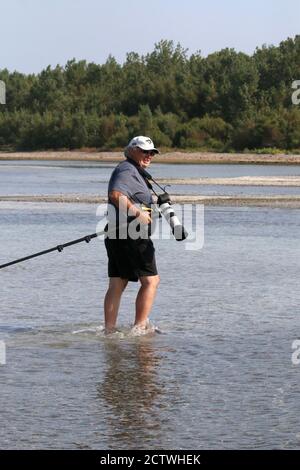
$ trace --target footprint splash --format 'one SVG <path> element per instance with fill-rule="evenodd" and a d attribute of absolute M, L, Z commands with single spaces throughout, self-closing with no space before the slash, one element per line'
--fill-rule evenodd
<path fill-rule="evenodd" d="M 120 338 L 118 339 L 135 337 L 148 336 L 159 334 L 164 334 L 163 331 L 156 326 L 149 322 L 145 328 L 140 327 L 138 326 L 134 326 L 130 328 L 126 327 L 122 327 L 117 329 L 113 332 L 108 334 L 105 331 L 105 329 L 103 325 L 92 327 L 84 328 L 77 330 L 72 331 L 72 334 L 77 335 L 92 336 L 96 336 L 108 338 Z"/>

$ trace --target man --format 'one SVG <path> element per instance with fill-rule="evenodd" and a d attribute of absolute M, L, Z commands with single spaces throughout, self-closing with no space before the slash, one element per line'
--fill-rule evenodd
<path fill-rule="evenodd" d="M 114 332 L 116 325 L 121 296 L 129 281 L 139 281 L 141 285 L 137 295 L 134 328 L 145 332 L 148 324 L 148 319 L 154 300 L 159 281 L 155 258 L 155 250 L 151 239 L 140 237 L 134 240 L 129 233 L 125 240 L 118 236 L 121 230 L 117 230 L 117 237 L 111 238 L 107 235 L 105 242 L 108 258 L 108 264 L 109 286 L 104 300 L 105 328 L 106 333 Z M 149 137 L 137 136 L 130 141 L 124 152 L 126 160 L 118 165 L 113 172 L 110 179 L 108 189 L 108 200 L 115 210 L 117 214 L 126 212 L 126 219 L 128 223 L 134 218 L 144 230 L 150 227 L 151 221 L 150 210 L 146 210 L 152 203 L 152 196 L 145 180 L 139 170 L 148 168 L 151 162 L 152 157 L 159 152 Z M 108 232 L 110 228 L 110 219 L 108 225 Z M 116 220 L 119 224 L 118 214 Z M 128 212 L 131 217 L 127 217 Z"/>

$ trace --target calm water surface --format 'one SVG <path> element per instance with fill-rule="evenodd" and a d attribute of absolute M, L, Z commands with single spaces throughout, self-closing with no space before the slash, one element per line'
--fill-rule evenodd
<path fill-rule="evenodd" d="M 22 195 L 81 194 L 99 195 L 103 196 L 107 194 L 107 184 L 114 167 L 115 163 L 52 162 L 14 161 L 0 161 L 0 195 Z M 268 165 L 199 165 L 171 164 L 166 165 L 152 163 L 150 173 L 157 178 L 182 178 L 215 177 L 262 176 L 300 176 L 300 166 Z M 218 195 L 286 195 L 291 194 L 300 195 L 300 187 L 267 187 L 195 185 L 173 185 L 168 191 L 175 194 Z"/>
<path fill-rule="evenodd" d="M 7 364 L 0 367 L 0 406 L 1 412 L 0 445 L 1 449 L 58 449 L 159 449 L 300 448 L 300 367 L 292 364 L 292 342 L 299 338 L 300 210 L 293 209 L 209 207 L 205 209 L 205 242 L 202 251 L 185 250 L 186 242 L 155 240 L 161 282 L 151 320 L 166 333 L 148 337 L 130 337 L 127 333 L 133 320 L 133 305 L 138 285 L 132 283 L 125 292 L 120 313 L 120 326 L 123 333 L 113 338 L 104 338 L 102 331 L 102 304 L 107 282 L 105 249 L 102 241 L 97 240 L 67 248 L 61 254 L 57 252 L 1 270 L 0 340 L 7 342 Z M 1 202 L 0 207 L 0 263 L 65 242 L 95 231 L 97 221 L 95 205 L 13 203 Z M 58 177 L 65 169 L 51 170 Z M 107 176 L 112 168 L 100 168 Z M 39 176 L 49 178 L 43 168 Z M 75 168 L 70 178 L 70 186 L 76 172 Z"/>

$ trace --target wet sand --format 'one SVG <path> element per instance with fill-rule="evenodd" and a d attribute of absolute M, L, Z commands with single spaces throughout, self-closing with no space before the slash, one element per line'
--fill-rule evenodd
<path fill-rule="evenodd" d="M 199 164 L 229 164 L 251 164 L 249 163 L 258 164 L 300 164 L 300 155 L 291 155 L 281 154 L 273 155 L 267 154 L 261 155 L 255 154 L 237 153 L 189 152 L 175 151 L 161 154 L 155 157 L 154 161 L 158 163 Z M 124 158 L 122 152 L 104 152 L 82 151 L 38 151 L 36 152 L 0 152 L 0 160 L 40 160 L 83 161 L 106 162 L 119 162 Z"/>
<path fill-rule="evenodd" d="M 300 196 L 215 196 L 181 195 L 176 195 L 172 196 L 172 203 L 191 203 L 218 206 L 249 206 L 287 208 L 300 208 Z M 98 204 L 107 202 L 107 198 L 99 196 L 90 195 L 44 195 L 40 196 L 30 195 L 22 195 L 18 196 L 0 196 L 0 202 L 10 201 L 19 202 L 74 203 Z"/>
<path fill-rule="evenodd" d="M 157 179 L 160 184 L 181 185 L 202 185 L 243 186 L 275 186 L 298 187 L 300 186 L 300 177 L 298 176 L 253 176 L 244 176 L 242 177 L 233 177 L 215 178 L 205 177 L 201 178 L 169 179 Z"/>

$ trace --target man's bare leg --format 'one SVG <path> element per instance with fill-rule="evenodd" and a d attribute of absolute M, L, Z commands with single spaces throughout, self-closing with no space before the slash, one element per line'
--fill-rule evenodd
<path fill-rule="evenodd" d="M 104 305 L 105 327 L 105 332 L 108 333 L 115 331 L 116 324 L 120 303 L 122 294 L 129 280 L 116 277 L 112 277 L 109 282 L 109 286 L 105 296 Z"/>
<path fill-rule="evenodd" d="M 136 312 L 135 325 L 143 328 L 146 326 L 149 315 L 155 298 L 156 292 L 160 279 L 158 275 L 153 276 L 144 276 L 140 277 L 141 286 L 138 293 L 136 300 Z"/>

